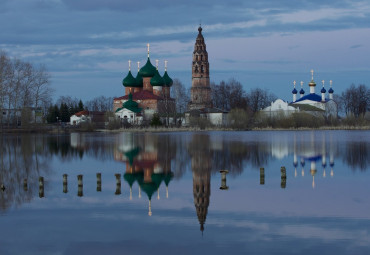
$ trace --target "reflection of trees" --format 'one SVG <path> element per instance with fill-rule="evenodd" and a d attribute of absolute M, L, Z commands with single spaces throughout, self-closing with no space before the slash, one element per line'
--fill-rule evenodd
<path fill-rule="evenodd" d="M 49 169 L 48 152 L 43 143 L 43 137 L 38 135 L 22 135 L 16 136 L 16 135 L 1 136 L 0 147 L 1 158 L 0 179 L 1 183 L 5 185 L 5 190 L 0 192 L 0 206 L 2 210 L 5 210 L 13 205 L 18 206 L 23 203 L 31 200 L 33 196 L 35 196 L 38 190 L 38 179 L 39 175 L 44 175 Z M 27 179 L 28 184 L 25 190 L 23 184 L 24 179 Z"/>
<path fill-rule="evenodd" d="M 66 161 L 75 158 L 80 158 L 82 159 L 84 155 L 93 157 L 103 161 L 112 159 L 114 154 L 114 147 L 112 141 L 107 137 L 99 137 L 91 135 L 86 134 L 78 134 L 78 137 L 81 141 L 77 143 L 77 146 L 71 146 L 71 135 L 52 136 L 48 136 L 46 139 L 50 154 L 60 156 L 62 160 Z"/>
<path fill-rule="evenodd" d="M 214 152 L 213 160 L 214 164 L 213 171 L 217 172 L 222 169 L 228 169 L 231 175 L 238 175 L 242 173 L 247 163 L 249 163 L 257 169 L 261 166 L 266 165 L 270 156 L 266 144 L 260 143 L 246 143 L 238 141 L 224 141 L 222 150 L 218 150 Z"/>
<path fill-rule="evenodd" d="M 366 171 L 367 168 L 370 163 L 369 150 L 370 152 L 370 144 L 366 142 L 349 142 L 345 148 L 343 157 L 343 161 L 347 164 L 354 170 L 358 168 L 362 171 Z"/>

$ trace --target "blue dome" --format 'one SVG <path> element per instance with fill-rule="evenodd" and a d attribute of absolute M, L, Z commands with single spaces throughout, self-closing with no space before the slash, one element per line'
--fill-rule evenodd
<path fill-rule="evenodd" d="M 321 93 L 326 93 L 326 89 L 324 87 L 321 89 Z"/>
<path fill-rule="evenodd" d="M 292 94 L 297 94 L 297 91 L 295 87 L 292 92 Z"/>
<path fill-rule="evenodd" d="M 304 94 L 305 92 L 302 88 L 300 91 L 300 94 Z"/>
<path fill-rule="evenodd" d="M 332 94 L 333 92 L 334 94 L 334 91 L 331 87 L 328 92 Z"/>

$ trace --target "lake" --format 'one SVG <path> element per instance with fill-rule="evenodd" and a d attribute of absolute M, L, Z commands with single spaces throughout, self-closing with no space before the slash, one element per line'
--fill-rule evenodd
<path fill-rule="evenodd" d="M 274 131 L 216 132 L 128 133 L 77 133 L 58 135 L 5 135 L 1 136 L 0 205 L 0 254 L 233 254 L 370 254 L 370 131 Z"/>

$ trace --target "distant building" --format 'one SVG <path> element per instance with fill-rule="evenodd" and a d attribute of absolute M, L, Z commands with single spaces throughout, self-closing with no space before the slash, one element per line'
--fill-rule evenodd
<path fill-rule="evenodd" d="M 5 124 L 13 126 L 20 126 L 25 124 L 27 123 L 21 123 L 25 121 L 28 123 L 43 123 L 43 112 L 41 108 L 27 107 L 26 107 L 22 109 L 2 109 L 1 122 L 3 124 Z"/>
<path fill-rule="evenodd" d="M 150 120 L 153 114 L 157 113 L 160 115 L 164 115 L 170 112 L 173 113 L 175 110 L 175 100 L 171 98 L 170 91 L 173 81 L 169 76 L 167 72 L 167 61 L 165 61 L 165 71 L 162 77 L 160 74 L 158 68 L 158 61 L 157 59 L 155 68 L 151 63 L 149 55 L 149 43 L 148 46 L 148 58 L 146 64 L 140 69 L 140 62 L 138 62 L 138 72 L 135 78 L 131 72 L 131 61 L 129 61 L 129 71 L 127 75 L 123 80 L 122 83 L 125 88 L 125 95 L 114 99 L 113 106 L 113 110 L 119 118 L 122 114 L 117 112 L 118 109 L 128 109 L 123 106 L 128 100 L 138 103 L 137 109 L 140 109 L 140 112 L 136 112 L 136 115 L 141 114 L 142 118 Z"/>
<path fill-rule="evenodd" d="M 330 81 L 330 88 L 328 91 L 328 98 L 326 94 L 326 89 L 324 88 L 325 80 L 322 81 L 323 86 L 321 90 L 321 95 L 316 94 L 315 91 L 316 84 L 313 78 L 313 72 L 315 71 L 311 70 L 312 79 L 308 84 L 310 93 L 306 95 L 303 86 L 303 80 L 301 83 L 300 97 L 301 98 L 297 99 L 298 92 L 295 86 L 296 82 L 294 80 L 294 88 L 292 92 L 293 96 L 293 100 L 291 103 L 285 102 L 279 98 L 269 106 L 261 110 L 260 112 L 271 117 L 273 117 L 284 114 L 283 115 L 287 116 L 293 113 L 299 112 L 303 112 L 310 113 L 317 116 L 322 115 L 326 117 L 330 117 L 337 118 L 338 112 L 338 108 L 337 104 L 333 99 L 333 95 L 334 91 L 332 88 L 332 81 Z"/>
<path fill-rule="evenodd" d="M 281 100 L 283 99 L 278 99 L 273 102 L 271 102 L 271 105 L 261 110 L 261 112 L 267 116 L 272 117 L 284 116 L 286 117 L 293 113 L 298 112 L 298 109 L 290 105 L 289 104 L 288 102 Z"/>
<path fill-rule="evenodd" d="M 92 123 L 99 124 L 103 125 L 105 121 L 105 112 L 97 111 L 89 111 L 85 110 L 76 113 L 70 117 L 70 125 L 77 126 L 75 125 L 79 125 L 83 123 Z"/>
<path fill-rule="evenodd" d="M 206 49 L 206 45 L 202 33 L 202 29 L 201 25 L 198 29 L 198 33 L 195 44 L 193 53 L 192 64 L 192 79 L 191 96 L 191 100 L 188 105 L 188 110 L 185 114 L 185 123 L 182 124 L 188 125 L 190 122 L 190 118 L 194 117 L 195 118 L 199 117 L 208 119 L 213 125 L 226 125 L 226 120 L 227 112 L 217 108 L 213 108 L 211 93 L 209 70 L 208 54 Z"/>

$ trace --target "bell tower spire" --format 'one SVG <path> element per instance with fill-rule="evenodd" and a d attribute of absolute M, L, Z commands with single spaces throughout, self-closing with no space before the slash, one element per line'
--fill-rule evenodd
<path fill-rule="evenodd" d="M 191 101 L 189 105 L 189 110 L 195 109 L 208 108 L 212 107 L 211 94 L 210 82 L 209 75 L 209 69 L 208 54 L 206 49 L 206 45 L 202 33 L 202 28 L 200 25 L 198 28 L 198 33 L 194 47 L 192 63 L 192 78 L 191 97 Z"/>

